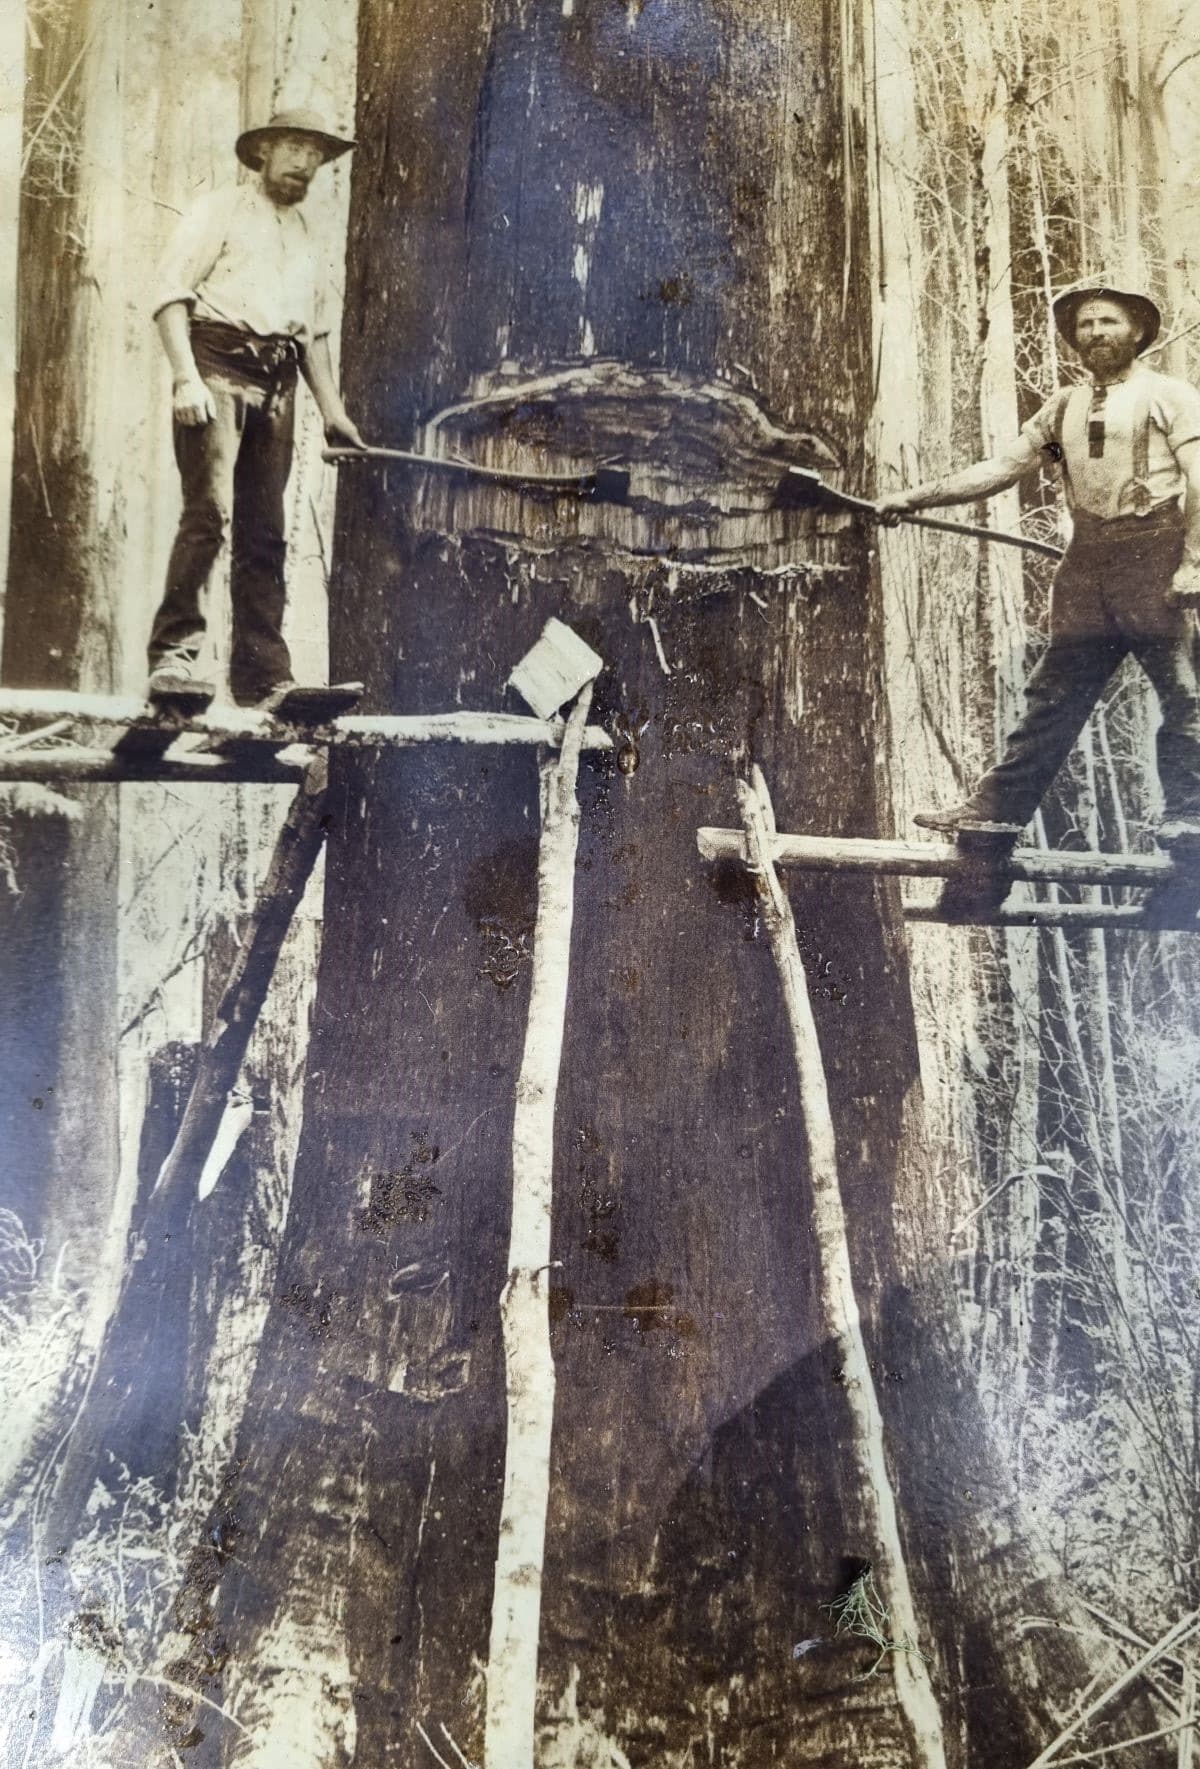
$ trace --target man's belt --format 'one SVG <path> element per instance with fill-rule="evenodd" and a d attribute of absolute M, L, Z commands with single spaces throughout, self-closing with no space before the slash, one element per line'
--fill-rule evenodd
<path fill-rule="evenodd" d="M 301 355 L 301 344 L 290 335 L 259 335 L 220 321 L 198 319 L 191 322 L 190 337 L 198 370 L 236 378 L 272 392 L 295 376 Z"/>
<path fill-rule="evenodd" d="M 1143 514 L 1127 514 L 1112 518 L 1102 518 L 1085 511 L 1072 511 L 1073 533 L 1072 544 L 1093 545 L 1117 544 L 1150 534 L 1164 534 L 1183 531 L 1186 525 L 1182 507 L 1173 499 L 1158 504 Z"/>

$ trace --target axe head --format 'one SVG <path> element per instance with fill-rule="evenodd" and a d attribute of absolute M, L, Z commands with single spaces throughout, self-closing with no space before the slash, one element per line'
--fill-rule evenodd
<path fill-rule="evenodd" d="M 824 482 L 816 471 L 793 466 L 786 469 L 776 487 L 772 503 L 774 509 L 794 510 L 833 506 L 839 502 L 839 494 Z"/>
<path fill-rule="evenodd" d="M 628 500 L 631 476 L 627 470 L 615 467 L 601 466 L 590 477 L 592 483 L 588 494 L 593 500 L 617 504 L 625 504 Z"/>

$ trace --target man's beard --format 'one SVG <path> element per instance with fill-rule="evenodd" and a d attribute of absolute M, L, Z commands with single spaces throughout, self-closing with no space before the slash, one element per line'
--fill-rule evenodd
<path fill-rule="evenodd" d="M 1089 368 L 1095 365 L 1099 367 L 1122 369 L 1130 365 L 1137 356 L 1137 346 L 1133 343 L 1121 343 L 1114 340 L 1100 340 L 1084 347 L 1082 354 Z"/>
<path fill-rule="evenodd" d="M 282 206 L 294 206 L 303 201 L 307 194 L 309 184 L 307 180 L 285 176 L 263 181 L 268 195 L 273 201 Z"/>

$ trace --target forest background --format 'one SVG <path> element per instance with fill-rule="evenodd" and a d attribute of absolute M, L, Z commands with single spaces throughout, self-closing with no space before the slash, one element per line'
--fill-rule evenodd
<path fill-rule="evenodd" d="M 8 789 L 0 831 L 5 953 L 0 1131 L 6 1159 L 0 1223 L 0 1516 L 11 1544 L 0 1607 L 6 1762 L 106 1764 L 148 1687 L 168 1701 L 179 1679 L 163 1646 L 229 1469 L 278 1278 L 323 924 L 322 877 L 314 879 L 287 944 L 229 1124 L 230 1168 L 156 1276 L 188 1294 L 184 1323 L 120 1322 L 140 1199 L 171 1136 L 199 1040 L 267 864 L 288 794 L 265 787 L 25 788 Z M 1076 1617 L 1102 1691 L 1140 1649 L 1200 1607 L 1199 1199 L 1195 1127 L 1200 1090 L 1197 953 L 1183 937 L 917 927 L 908 933 L 929 1155 L 921 1182 L 977 1388 L 1026 1518 L 1085 1607 Z M 200 9 L 122 0 L 28 0 L 0 20 L 0 183 L 0 460 L 0 532 L 10 536 L 2 670 L 7 684 L 135 693 L 178 500 L 169 442 L 168 377 L 145 306 L 156 255 L 192 193 L 230 177 L 237 130 L 283 106 L 313 105 L 350 129 L 384 9 L 278 0 L 207 0 Z M 1074 368 L 1048 322 L 1050 291 L 1100 269 L 1157 295 L 1168 318 L 1154 367 L 1200 378 L 1200 16 L 1195 7 L 880 0 L 843 11 L 844 40 L 870 46 L 828 67 L 847 115 L 865 120 L 851 172 L 870 238 L 870 282 L 847 297 L 870 314 L 873 390 L 867 453 L 881 490 L 989 452 Z M 883 699 L 877 757 L 895 830 L 918 802 L 960 791 L 1010 722 L 1045 619 L 1048 570 L 1006 551 L 901 531 L 880 539 Z M 1038 822 L 1048 846 L 1136 848 L 1155 805 L 1147 763 L 1154 713 L 1132 669 L 1114 683 Z M 336 485 L 306 407 L 290 495 L 291 638 L 301 678 L 324 680 Z M 1124 1760 L 1192 1768 L 1197 1665 L 1192 1634 L 1156 1663 L 1153 1753 Z M 140 1346 L 184 1392 L 142 1469 L 123 1451 L 134 1415 L 118 1365 Z M 340 288 L 347 249 L 351 163 L 338 162 L 309 199 Z M 1061 533 L 1057 491 L 1049 481 L 997 499 L 989 521 L 1050 540 Z M 562 1697 L 548 1724 L 565 1761 L 600 1761 L 600 1727 Z M 238 1711 L 247 1738 L 301 1695 L 277 1681 Z M 495 927 L 488 963 L 521 969 L 523 935 Z M 64 1590 L 46 1573 L 67 1539 L 72 1551 Z M 629 3 L 631 36 L 665 0 Z M 405 21 L 441 42 L 423 7 Z M 759 192 L 764 216 L 787 190 Z"/>

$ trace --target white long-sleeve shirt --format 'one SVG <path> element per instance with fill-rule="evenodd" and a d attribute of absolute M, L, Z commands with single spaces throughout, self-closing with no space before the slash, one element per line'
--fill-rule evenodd
<path fill-rule="evenodd" d="M 305 345 L 328 333 L 326 280 L 309 227 L 297 206 L 278 206 L 269 199 L 257 181 L 220 188 L 198 199 L 181 218 L 160 260 L 152 313 L 174 302 L 185 302 L 195 318 L 220 320 L 258 334 L 292 336 Z"/>

